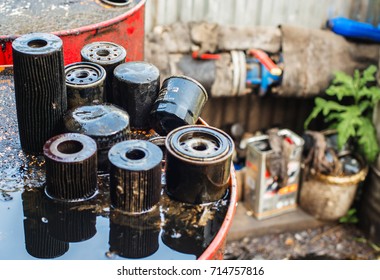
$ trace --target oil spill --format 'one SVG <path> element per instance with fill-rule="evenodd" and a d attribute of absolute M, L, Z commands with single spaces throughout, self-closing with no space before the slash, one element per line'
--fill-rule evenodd
<path fill-rule="evenodd" d="M 76 259 L 87 260 L 106 259 L 197 259 L 211 242 L 220 228 L 228 208 L 229 196 L 214 203 L 195 206 L 171 200 L 163 191 L 159 203 L 149 212 L 139 215 L 130 215 L 110 208 L 109 175 L 98 175 L 99 194 L 91 200 L 79 203 L 63 203 L 49 199 L 45 193 L 45 161 L 43 157 L 27 156 L 21 151 L 17 128 L 17 119 L 15 105 L 12 72 L 7 70 L 0 73 L 0 153 L 0 260 L 57 259 L 61 260 Z M 132 137 L 148 139 L 155 136 L 153 131 L 145 132 L 133 131 Z"/>

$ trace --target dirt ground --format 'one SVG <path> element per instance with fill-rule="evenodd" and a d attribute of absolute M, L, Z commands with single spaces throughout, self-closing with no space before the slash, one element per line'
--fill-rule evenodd
<path fill-rule="evenodd" d="M 329 225 L 314 229 L 310 229 L 298 232 L 290 233 L 272 234 L 254 238 L 246 237 L 238 241 L 227 242 L 225 253 L 225 259 L 230 260 L 270 260 L 293 259 L 323 259 L 332 260 L 336 259 L 341 260 L 380 260 L 380 248 L 366 239 L 363 234 L 357 226 L 350 224 L 339 224 L 335 225 Z"/>

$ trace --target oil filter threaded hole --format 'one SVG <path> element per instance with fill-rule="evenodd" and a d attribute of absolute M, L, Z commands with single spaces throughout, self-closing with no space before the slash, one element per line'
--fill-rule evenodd
<path fill-rule="evenodd" d="M 197 151 L 204 151 L 208 149 L 208 147 L 206 143 L 198 142 L 199 143 L 195 143 L 192 145 L 192 149 L 196 150 Z"/>
<path fill-rule="evenodd" d="M 110 51 L 106 49 L 101 49 L 96 52 L 96 53 L 98 56 L 105 57 L 110 55 Z"/>
<path fill-rule="evenodd" d="M 129 151 L 125 154 L 126 158 L 130 159 L 131 160 L 138 160 L 142 159 L 146 156 L 145 152 L 139 149 L 134 149 L 130 151 Z"/>
<path fill-rule="evenodd" d="M 65 141 L 61 143 L 57 146 L 57 150 L 62 153 L 65 154 L 74 154 L 79 152 L 83 149 L 83 145 L 81 142 L 74 140 L 68 140 L 70 141 Z"/>
<path fill-rule="evenodd" d="M 32 48 L 40 48 L 45 47 L 48 43 L 47 41 L 40 39 L 34 39 L 36 40 L 31 40 L 27 45 Z"/>
<path fill-rule="evenodd" d="M 87 78 L 90 74 L 88 72 L 84 71 L 81 71 L 75 74 L 76 78 L 82 79 Z"/>

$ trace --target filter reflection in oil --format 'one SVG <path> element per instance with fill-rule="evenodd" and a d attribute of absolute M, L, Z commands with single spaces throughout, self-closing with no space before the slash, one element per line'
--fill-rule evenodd
<path fill-rule="evenodd" d="M 158 207 L 156 207 L 147 213 L 131 215 L 116 211 L 112 212 L 110 216 L 110 231 L 109 238 L 110 252 L 115 253 L 121 257 L 134 259 L 147 257 L 155 253 L 159 247 L 158 239 L 160 230 L 160 219 Z"/>

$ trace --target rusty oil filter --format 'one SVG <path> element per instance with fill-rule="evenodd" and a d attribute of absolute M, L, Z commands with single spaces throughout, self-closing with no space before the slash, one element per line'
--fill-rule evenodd
<path fill-rule="evenodd" d="M 85 134 L 95 140 L 97 144 L 98 154 L 98 171 L 108 173 L 110 168 L 108 157 L 108 152 L 111 147 L 117 143 L 129 139 L 130 127 L 130 121 L 128 113 L 114 105 L 106 103 L 105 104 L 85 106 L 81 106 L 67 112 L 64 118 L 64 123 L 65 127 L 68 132 Z"/>
<path fill-rule="evenodd" d="M 161 135 L 166 135 L 174 129 L 186 125 L 194 125 L 198 119 L 204 106 L 208 99 L 208 94 L 202 85 L 192 78 L 185 76 L 172 76 L 164 80 L 158 97 L 153 106 L 151 114 L 152 127 Z"/>
<path fill-rule="evenodd" d="M 46 142 L 43 148 L 43 152 L 46 160 L 46 187 L 45 192 L 51 198 L 58 200 L 70 202 L 88 200 L 97 194 L 97 151 L 96 142 L 88 136 L 76 133 L 65 133 L 53 137 Z"/>
<path fill-rule="evenodd" d="M 108 155 L 111 164 L 110 177 L 110 185 L 111 203 L 113 207 L 131 213 L 140 213 L 148 211 L 159 202 L 161 191 L 161 163 L 163 156 L 162 152 L 159 147 L 145 140 L 129 140 L 118 143 L 111 148 Z"/>
<path fill-rule="evenodd" d="M 65 67 L 65 74 L 67 94 L 68 110 L 73 109 L 77 107 L 85 105 L 98 104 L 103 103 L 104 99 L 104 90 L 106 75 L 105 69 L 101 66 L 94 63 L 86 62 L 79 62 L 70 64 Z"/>
<path fill-rule="evenodd" d="M 104 101 L 108 102 L 113 103 L 112 97 L 113 87 L 113 72 L 116 67 L 120 64 L 125 63 L 127 53 L 124 47 L 120 45 L 116 44 L 112 42 L 98 41 L 100 42 L 95 42 L 85 45 L 81 50 L 81 55 L 82 61 L 87 62 L 92 62 L 97 64 L 101 66 L 105 69 L 106 73 L 105 90 L 105 99 Z"/>
<path fill-rule="evenodd" d="M 198 125 L 181 127 L 174 130 L 167 136 L 166 143 L 167 156 L 166 165 L 166 174 L 167 192 L 169 196 L 179 201 L 194 204 L 200 204 L 220 200 L 225 194 L 229 183 L 231 162 L 234 149 L 234 143 L 228 134 L 216 128 Z"/>
<path fill-rule="evenodd" d="M 116 67 L 114 71 L 114 80 L 113 97 L 114 103 L 125 109 L 131 117 L 131 128 L 136 129 L 150 129 L 150 112 L 155 101 L 158 95 L 160 84 L 160 74 L 158 68 L 152 64 L 142 61 L 137 61 L 133 62 L 127 62 Z"/>
<path fill-rule="evenodd" d="M 33 154 L 40 154 L 44 144 L 47 140 L 61 131 L 62 127 L 62 118 L 64 113 L 67 109 L 67 101 L 64 68 L 62 41 L 60 38 L 52 34 L 38 33 L 33 33 L 21 36 L 14 40 L 12 44 L 13 53 L 15 93 L 18 124 L 21 147 L 25 152 Z"/>

